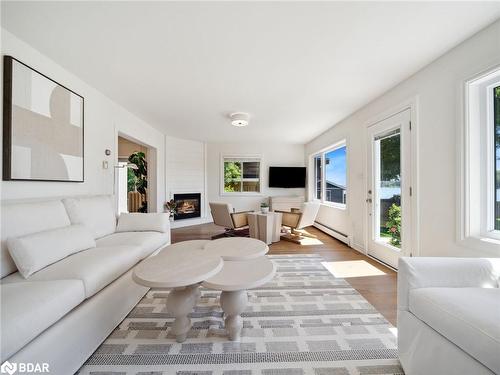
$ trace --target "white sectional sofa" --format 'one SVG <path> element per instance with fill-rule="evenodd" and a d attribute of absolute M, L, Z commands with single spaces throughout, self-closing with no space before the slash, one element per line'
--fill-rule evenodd
<path fill-rule="evenodd" d="M 146 293 L 148 289 L 134 283 L 131 276 L 132 268 L 139 262 L 170 243 L 170 228 L 167 214 L 138 214 L 122 215 L 118 223 L 111 196 L 92 196 L 28 203 L 2 203 L 1 225 L 0 280 L 1 316 L 1 361 L 49 363 L 51 374 L 73 374 Z M 58 254 L 50 254 L 51 249 L 64 253 L 66 242 L 69 247 L 78 242 L 85 245 L 89 240 L 96 247 L 77 251 L 52 263 L 52 258 L 57 258 Z M 21 249 L 14 261 L 10 254 L 15 244 Z M 86 242 L 79 239 L 80 226 L 87 235 Z M 23 251 L 34 253 L 33 259 L 26 260 Z M 39 270 L 44 261 L 51 263 Z M 64 233 L 69 233 L 69 239 L 64 237 Z M 24 265 L 18 270 L 17 263 Z"/>
<path fill-rule="evenodd" d="M 431 375 L 436 374 L 473 375 L 500 374 L 500 258 L 489 259 L 473 258 L 400 258 L 398 273 L 398 344 L 400 360 L 406 375 Z"/>

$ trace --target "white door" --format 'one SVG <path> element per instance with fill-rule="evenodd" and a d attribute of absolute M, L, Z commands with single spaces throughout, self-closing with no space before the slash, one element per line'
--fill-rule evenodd
<path fill-rule="evenodd" d="M 367 244 L 368 254 L 397 269 L 398 260 L 401 255 L 410 255 L 411 234 L 411 123 L 410 108 L 368 127 L 368 170 L 367 203 L 368 233 Z"/>

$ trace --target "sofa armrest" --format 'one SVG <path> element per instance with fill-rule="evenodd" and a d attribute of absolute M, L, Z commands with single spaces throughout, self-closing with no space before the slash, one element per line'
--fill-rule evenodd
<path fill-rule="evenodd" d="M 437 287 L 475 287 L 494 288 L 498 287 L 500 271 L 500 258 L 462 258 L 440 257 L 403 257 L 399 259 L 397 292 L 398 294 L 398 310 L 408 310 L 409 302 L 409 294 L 411 289 Z"/>
<path fill-rule="evenodd" d="M 169 214 L 165 213 L 123 213 L 119 216 L 116 232 L 128 232 L 153 231 L 163 233 L 170 233 L 170 225 Z"/>

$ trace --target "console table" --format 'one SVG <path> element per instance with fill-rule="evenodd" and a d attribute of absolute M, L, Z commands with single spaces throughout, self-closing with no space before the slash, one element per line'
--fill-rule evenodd
<path fill-rule="evenodd" d="M 270 209 L 274 211 L 291 211 L 292 208 L 300 209 L 305 200 L 304 201 L 304 196 L 274 196 L 269 198 L 270 205 Z"/>

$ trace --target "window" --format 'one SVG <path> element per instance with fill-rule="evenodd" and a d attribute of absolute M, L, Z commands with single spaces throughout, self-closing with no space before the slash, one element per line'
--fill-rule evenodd
<path fill-rule="evenodd" d="M 347 179 L 346 146 L 344 141 L 332 148 L 313 156 L 314 172 L 314 185 L 315 187 L 312 198 L 337 205 L 345 206 L 347 197 Z"/>
<path fill-rule="evenodd" d="M 223 193 L 260 193 L 260 159 L 256 158 L 236 157 L 223 157 Z"/>
<path fill-rule="evenodd" d="M 346 146 L 343 146 L 326 153 L 324 158 L 325 162 L 325 201 L 342 204 L 346 204 Z"/>
<path fill-rule="evenodd" d="M 463 195 L 460 239 L 467 242 L 470 246 L 487 250 L 493 248 L 498 251 L 498 246 L 500 242 L 500 69 L 496 69 L 466 82 L 466 109 L 465 126 L 463 130 L 464 148 L 463 155 L 464 165 L 462 191 Z"/>
<path fill-rule="evenodd" d="M 494 228 L 496 231 L 500 231 L 500 86 L 498 86 L 493 89 L 494 91 L 493 95 L 494 105 L 494 124 L 493 122 L 494 130 L 494 158 L 495 162 L 494 171 L 494 193 L 495 197 L 494 202 Z"/>
<path fill-rule="evenodd" d="M 321 200 L 322 182 L 321 184 L 322 178 L 322 157 L 319 155 L 314 157 L 314 179 L 315 183 L 314 198 L 320 200 Z"/>

